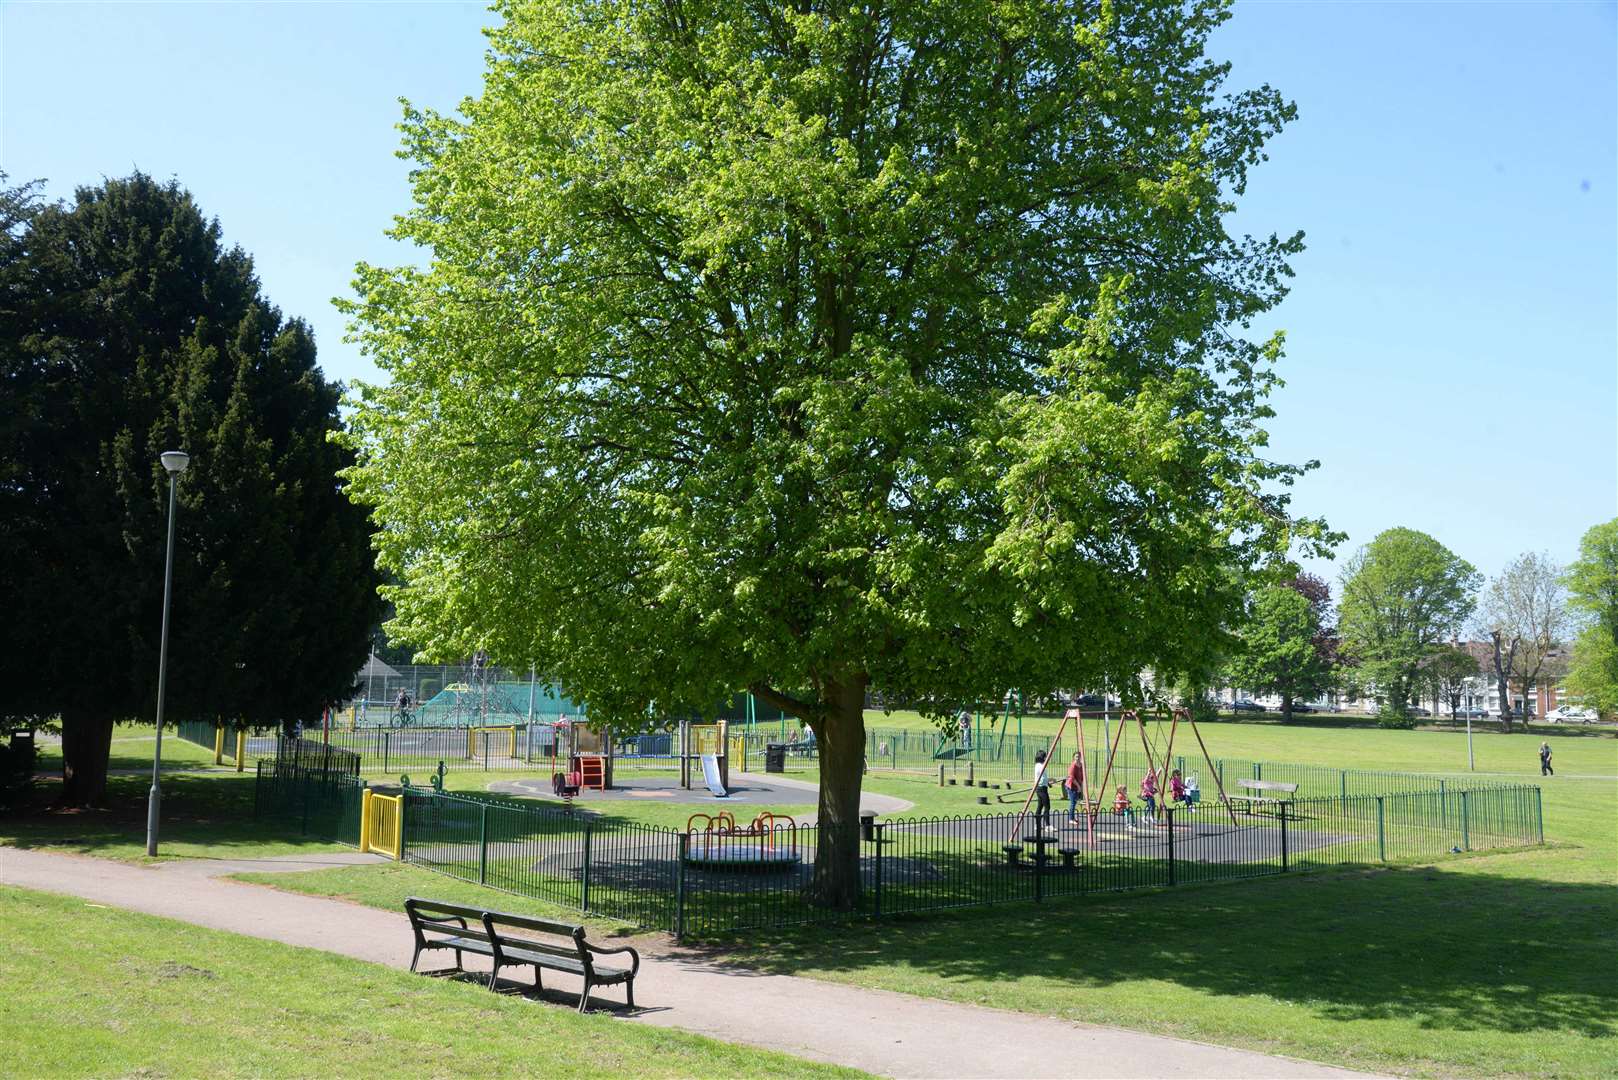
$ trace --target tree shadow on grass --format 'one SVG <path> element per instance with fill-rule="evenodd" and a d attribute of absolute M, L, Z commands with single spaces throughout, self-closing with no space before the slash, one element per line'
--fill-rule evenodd
<path fill-rule="evenodd" d="M 978 982 L 991 995 L 1036 993 L 1047 1011 L 1061 1012 L 1064 986 L 1105 989 L 1152 978 L 1213 995 L 1263 995 L 1336 1021 L 1399 1019 L 1433 1031 L 1572 1032 L 1589 1037 L 1618 1036 L 1618 982 L 1611 963 L 1618 954 L 1618 888 L 1609 885 L 1563 884 L 1494 874 L 1420 867 L 1296 875 L 1221 886 L 970 911 L 915 920 L 812 928 L 752 937 L 744 962 L 772 973 L 844 972 L 901 965 L 950 982 Z M 1030 980 L 1009 992 L 1007 982 Z"/>
<path fill-rule="evenodd" d="M 230 857 L 232 849 L 247 849 L 272 844 L 288 847 L 330 847 L 330 839 L 298 835 L 296 826 L 281 821 L 255 820 L 253 776 L 177 774 L 162 777 L 162 838 L 164 845 L 193 844 L 219 848 L 218 857 Z M 89 854 L 118 853 L 112 849 L 144 843 L 149 776 L 109 776 L 105 810 L 61 810 L 54 807 L 60 778 L 35 777 L 33 803 L 23 812 L 0 817 L 0 844 L 21 848 L 64 848 Z"/>

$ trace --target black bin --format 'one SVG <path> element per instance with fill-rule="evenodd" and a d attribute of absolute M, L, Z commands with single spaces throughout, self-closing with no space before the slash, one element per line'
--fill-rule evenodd
<path fill-rule="evenodd" d="M 765 748 L 765 773 L 785 773 L 786 748 L 785 744 L 767 744 Z"/>

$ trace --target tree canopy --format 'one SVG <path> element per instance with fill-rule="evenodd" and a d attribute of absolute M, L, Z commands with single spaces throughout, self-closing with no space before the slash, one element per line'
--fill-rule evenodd
<path fill-rule="evenodd" d="M 636 722 L 655 709 L 706 708 L 744 687 L 814 726 L 823 755 L 817 892 L 830 903 L 850 903 L 866 688 L 944 716 L 972 701 L 1212 667 L 1241 600 L 1243 574 L 1277 573 L 1290 544 L 1322 540 L 1323 525 L 1289 516 L 1286 488 L 1302 470 L 1262 454 L 1280 337 L 1254 340 L 1244 328 L 1281 299 L 1300 238 L 1231 236 L 1226 217 L 1292 106 L 1271 88 L 1226 92 L 1227 67 L 1203 55 L 1225 3 L 952 3 L 653 5 L 562 1 L 501 4 L 482 92 L 454 117 L 408 107 L 403 123 L 416 200 L 395 234 L 432 252 L 428 268 L 360 266 L 352 311 L 359 339 L 392 380 L 354 397 L 352 493 L 380 519 L 380 561 L 399 577 L 393 633 L 437 654 L 485 649 L 506 663 L 532 663 L 601 716 Z"/>
<path fill-rule="evenodd" d="M 1537 680 L 1559 668 L 1571 626 L 1562 569 L 1547 554 L 1527 552 L 1512 561 L 1487 585 L 1477 615 L 1478 626 L 1491 645 L 1491 660 L 1500 702 L 1503 731 L 1512 730 L 1510 684 L 1517 683 L 1526 702 Z"/>
<path fill-rule="evenodd" d="M 1406 725 L 1410 699 L 1422 663 L 1434 647 L 1453 635 L 1471 614 L 1480 576 L 1474 568 L 1431 536 L 1405 527 L 1385 530 L 1350 558 L 1343 568 L 1339 628 L 1345 647 L 1359 665 L 1362 679 L 1374 687 L 1387 725 Z"/>
<path fill-rule="evenodd" d="M 1226 674 L 1234 686 L 1281 695 L 1283 722 L 1291 722 L 1294 703 L 1322 694 L 1332 683 L 1334 642 L 1325 623 L 1329 595 L 1320 579 L 1305 575 L 1305 579 L 1264 587 L 1254 595 L 1243 625 L 1240 644 L 1231 660 Z"/>
<path fill-rule="evenodd" d="M 1569 688 L 1607 716 L 1618 711 L 1618 519 L 1591 527 L 1581 539 L 1579 557 L 1568 567 L 1566 579 L 1570 605 L 1586 622 L 1574 644 L 1572 661 L 1567 680 Z"/>
<path fill-rule="evenodd" d="M 46 206 L 31 215 L 5 262 L 11 316 L 0 363 L 0 415 L 7 416 L 0 456 L 8 465 L 0 559 L 9 605 L 0 662 L 8 713 L 62 719 L 67 801 L 94 803 L 102 796 L 111 723 L 154 713 L 168 484 L 157 455 L 166 449 L 186 449 L 193 462 L 180 483 L 166 714 L 229 723 L 278 724 L 313 718 L 348 691 L 378 609 L 365 516 L 338 491 L 336 474 L 352 456 L 327 438 L 338 426 L 339 389 L 321 377 L 312 334 L 302 321 L 287 319 L 263 298 L 246 253 L 222 245 L 218 223 L 207 220 L 186 191 L 139 174 L 80 190 L 71 204 Z"/>

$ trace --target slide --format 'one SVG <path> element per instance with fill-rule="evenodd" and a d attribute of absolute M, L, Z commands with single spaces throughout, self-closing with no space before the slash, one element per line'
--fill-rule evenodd
<path fill-rule="evenodd" d="M 717 754 L 702 754 L 700 756 L 706 785 L 712 794 L 717 798 L 727 797 L 728 793 L 721 781 L 718 764 Z"/>

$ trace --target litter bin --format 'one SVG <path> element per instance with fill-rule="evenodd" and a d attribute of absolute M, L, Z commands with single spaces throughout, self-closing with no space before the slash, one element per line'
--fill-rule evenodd
<path fill-rule="evenodd" d="M 874 842 L 875 838 L 874 828 L 876 816 L 875 812 L 863 812 L 859 815 L 861 838 L 862 842 Z"/>
<path fill-rule="evenodd" d="M 767 744 L 765 748 L 765 773 L 785 773 L 786 748 L 785 744 Z"/>

